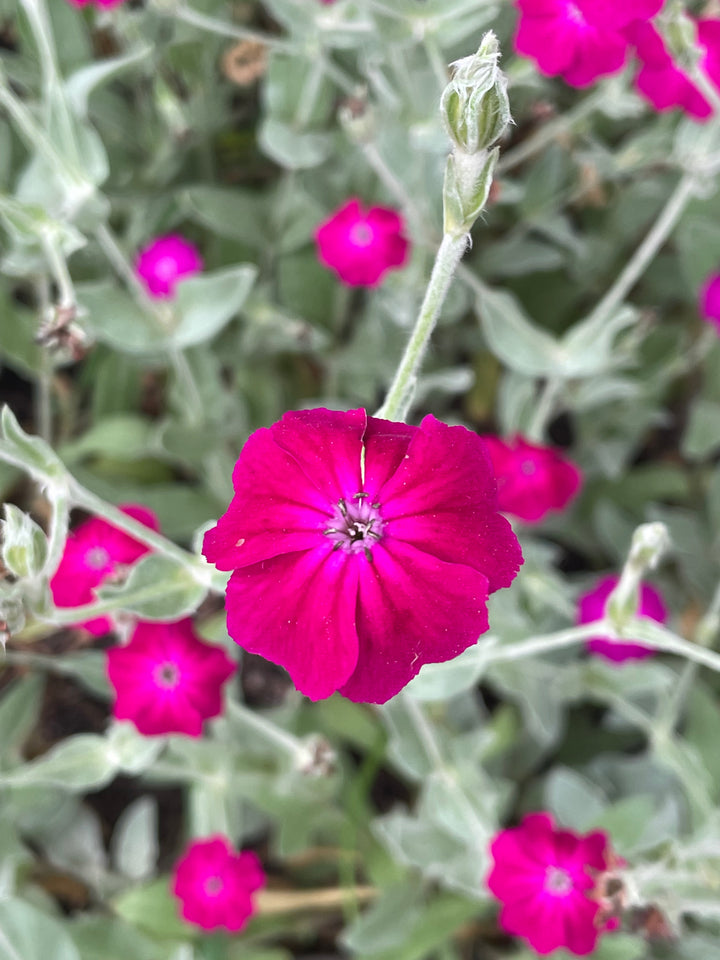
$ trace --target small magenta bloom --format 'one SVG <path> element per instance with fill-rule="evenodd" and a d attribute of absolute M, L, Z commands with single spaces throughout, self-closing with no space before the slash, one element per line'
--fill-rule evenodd
<path fill-rule="evenodd" d="M 578 87 L 588 86 L 601 76 L 617 73 L 624 65 L 628 48 L 628 40 L 622 31 L 636 20 L 644 20 L 655 15 L 663 5 L 664 0 L 515 0 L 521 14 L 515 41 L 516 51 L 535 60 L 541 72 L 549 76 L 561 76 L 568 84 Z"/>
<path fill-rule="evenodd" d="M 204 555 L 221 570 L 234 570 L 227 589 L 228 632 L 243 648 L 284 666 L 299 690 L 315 701 L 338 691 L 356 702 L 385 702 L 408 683 L 424 663 L 451 660 L 488 629 L 487 594 L 512 583 L 522 561 L 520 547 L 506 520 L 497 513 L 495 482 L 485 443 L 462 426 L 448 426 L 427 415 L 419 427 L 369 417 L 363 409 L 344 412 L 317 409 L 286 414 L 280 422 L 255 432 L 246 443 L 233 472 L 235 495 L 225 515 L 205 536 Z"/>
<path fill-rule="evenodd" d="M 377 286 L 388 270 L 403 266 L 408 256 L 409 243 L 404 234 L 403 220 L 395 210 L 379 207 L 373 207 L 364 212 L 358 199 L 352 199 L 317 228 L 315 235 L 320 261 L 335 271 L 343 282 L 350 286 Z"/>
<path fill-rule="evenodd" d="M 154 240 L 139 252 L 134 269 L 153 299 L 169 299 L 175 296 L 178 281 L 202 271 L 203 263 L 198 250 L 193 244 L 178 234 L 170 234 Z"/>
<path fill-rule="evenodd" d="M 81 524 L 68 536 L 60 563 L 50 582 L 50 587 L 56 607 L 68 608 L 81 606 L 95 600 L 94 589 L 110 578 L 122 575 L 125 567 L 133 563 L 151 549 L 100 518 L 91 518 Z M 120 506 L 121 511 L 156 532 L 159 526 L 156 514 L 139 504 Z M 103 616 L 78 624 L 95 636 L 100 636 L 112 630 L 112 621 L 107 617 Z"/>
<path fill-rule="evenodd" d="M 563 511 L 579 491 L 582 483 L 582 474 L 578 467 L 562 457 L 556 449 L 535 445 L 516 435 L 508 441 L 492 436 L 483 437 L 488 445 L 497 479 L 499 509 L 529 523 L 536 523 L 542 520 L 549 511 Z"/>
<path fill-rule="evenodd" d="M 706 281 L 702 289 L 700 299 L 700 308 L 702 316 L 708 321 L 712 323 L 720 335 L 720 274 L 713 274 Z"/>
<path fill-rule="evenodd" d="M 600 830 L 583 836 L 556 828 L 550 815 L 544 812 L 526 815 L 519 826 L 501 831 L 493 840 L 490 848 L 494 864 L 487 880 L 488 888 L 503 904 L 499 917 L 500 926 L 510 934 L 524 938 L 537 953 L 544 955 L 562 947 L 581 957 L 594 951 L 601 932 L 618 927 L 616 918 L 603 923 L 600 903 L 590 898 L 596 884 L 595 877 L 613 865 L 613 857 L 606 834 Z"/>
<path fill-rule="evenodd" d="M 635 23 L 629 29 L 627 35 L 636 48 L 641 65 L 635 81 L 638 91 L 660 112 L 678 108 L 700 121 L 707 121 L 712 114 L 712 108 L 700 91 L 673 61 L 660 35 L 651 23 Z M 702 52 L 700 66 L 714 85 L 720 89 L 720 20 L 701 20 L 697 22 L 698 43 Z"/>
<path fill-rule="evenodd" d="M 70 4 L 78 8 L 80 8 L 94 4 L 101 8 L 108 9 L 119 5 L 125 2 L 125 0 L 68 0 Z"/>
<path fill-rule="evenodd" d="M 197 840 L 191 843 L 175 868 L 172 881 L 172 893 L 181 901 L 180 912 L 183 919 L 205 930 L 221 928 L 236 932 L 242 929 L 255 911 L 252 894 L 266 885 L 266 877 L 259 860 L 252 851 L 236 853 L 225 836 L 217 835 L 205 840 Z"/>
<path fill-rule="evenodd" d="M 579 600 L 577 616 L 577 624 L 590 623 L 603 617 L 606 601 L 619 581 L 618 575 L 610 575 L 601 579 L 592 590 L 583 595 Z M 618 643 L 603 637 L 594 637 L 587 641 L 587 649 L 616 663 L 631 659 L 642 659 L 653 655 L 654 650 L 638 642 Z M 661 594 L 651 585 L 642 582 L 640 589 L 638 615 L 664 624 L 667 619 L 667 610 Z"/>
<path fill-rule="evenodd" d="M 138 623 L 128 645 L 111 648 L 107 653 L 107 674 L 116 694 L 113 712 L 116 719 L 129 720 L 145 736 L 180 733 L 193 737 L 201 736 L 203 721 L 218 716 L 222 710 L 221 688 L 237 667 L 221 648 L 203 642 L 195 633 L 190 618 L 171 623 Z"/>

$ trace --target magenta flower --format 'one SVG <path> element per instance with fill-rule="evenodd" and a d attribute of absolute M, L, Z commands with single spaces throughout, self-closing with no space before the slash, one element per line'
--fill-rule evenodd
<path fill-rule="evenodd" d="M 586 593 L 578 600 L 577 624 L 590 623 L 603 617 L 607 600 L 619 581 L 618 575 L 610 575 L 601 579 L 592 590 Z M 590 651 L 617 663 L 630 659 L 642 659 L 653 655 L 654 650 L 638 642 L 617 643 L 599 635 L 587 641 L 587 647 Z M 667 621 L 667 610 L 661 594 L 651 585 L 642 582 L 640 590 L 638 616 L 647 618 L 663 624 Z"/>
<path fill-rule="evenodd" d="M 636 48 L 641 65 L 635 81 L 638 90 L 660 113 L 678 107 L 699 121 L 706 121 L 712 114 L 712 108 L 700 91 L 674 62 L 657 30 L 649 23 L 635 23 L 628 31 L 628 36 Z M 701 20 L 697 22 L 698 42 L 702 53 L 700 65 L 714 85 L 720 89 L 720 20 Z"/>
<path fill-rule="evenodd" d="M 373 207 L 364 212 L 358 199 L 351 199 L 317 228 L 315 235 L 320 261 L 335 271 L 343 282 L 350 286 L 377 286 L 388 270 L 403 266 L 408 256 L 409 243 L 404 234 L 403 220 L 395 210 L 379 207 Z"/>
<path fill-rule="evenodd" d="M 578 467 L 563 458 L 556 449 L 534 445 L 517 435 L 507 441 L 495 436 L 485 436 L 490 452 L 497 479 L 499 509 L 529 523 L 538 523 L 552 510 L 563 511 L 579 491 L 582 483 L 582 474 Z"/>
<path fill-rule="evenodd" d="M 598 78 L 619 71 L 625 63 L 629 41 L 622 31 L 635 20 L 644 20 L 655 15 L 663 5 L 664 0 L 515 0 L 521 14 L 514 43 L 517 52 L 535 60 L 541 72 L 549 76 L 561 76 L 568 84 L 578 87 L 588 86 Z"/>
<path fill-rule="evenodd" d="M 508 933 L 524 938 L 537 953 L 544 955 L 562 947 L 581 957 L 592 952 L 602 931 L 617 928 L 616 918 L 603 923 L 600 904 L 589 897 L 595 886 L 595 876 L 609 868 L 613 861 L 607 834 L 598 831 L 582 836 L 555 827 L 552 817 L 547 812 L 526 815 L 519 826 L 501 831 L 493 840 L 490 848 L 494 864 L 487 880 L 488 888 L 503 904 L 499 917 L 500 926 Z"/>
<path fill-rule="evenodd" d="M 255 911 L 252 894 L 266 884 L 266 878 L 259 860 L 252 851 L 236 853 L 225 836 L 218 835 L 208 839 L 193 841 L 175 867 L 172 883 L 172 892 L 181 902 L 180 913 L 185 920 L 206 930 L 221 928 L 234 932 L 241 930 Z"/>
<path fill-rule="evenodd" d="M 67 0 L 70 4 L 78 8 L 88 6 L 94 3 L 97 7 L 108 9 L 119 5 L 125 2 L 125 0 Z"/>
<path fill-rule="evenodd" d="M 218 716 L 222 710 L 221 688 L 237 667 L 221 648 L 205 643 L 196 636 L 190 618 L 171 623 L 138 623 L 128 645 L 111 648 L 107 653 L 107 674 L 116 694 L 113 712 L 118 720 L 130 720 L 143 735 L 149 736 L 176 733 L 197 737 L 201 735 L 203 721 Z"/>
<path fill-rule="evenodd" d="M 703 317 L 714 325 L 720 335 L 720 274 L 712 274 L 706 281 L 702 289 L 700 299 L 700 310 Z"/>
<path fill-rule="evenodd" d="M 286 414 L 280 422 L 255 432 L 245 444 L 233 474 L 235 495 L 224 517 L 205 535 L 204 555 L 221 570 L 233 570 L 226 596 L 229 634 L 244 648 L 286 667 L 298 689 L 315 701 L 338 691 L 357 702 L 385 702 L 406 685 L 424 663 L 451 660 L 487 630 L 487 594 L 512 583 L 522 561 L 519 545 L 506 520 L 497 513 L 495 484 L 486 447 L 476 435 L 460 426 L 449 427 L 428 415 L 418 427 L 368 417 L 363 409 L 341 412 L 318 409 Z"/>
<path fill-rule="evenodd" d="M 178 282 L 201 271 L 204 266 L 198 250 L 194 245 L 178 234 L 170 234 L 155 239 L 139 252 L 135 264 L 135 270 L 151 297 L 155 299 L 170 299 L 175 296 Z"/>
<path fill-rule="evenodd" d="M 55 605 L 62 608 L 72 608 L 93 602 L 95 598 L 95 588 L 107 580 L 122 575 L 125 567 L 149 552 L 150 548 L 99 518 L 91 518 L 78 526 L 67 538 L 60 563 L 50 582 L 50 587 Z M 156 514 L 139 504 L 120 506 L 121 511 L 156 532 L 159 526 Z M 77 624 L 96 636 L 100 636 L 112 630 L 112 622 L 108 617 L 104 616 Z"/>

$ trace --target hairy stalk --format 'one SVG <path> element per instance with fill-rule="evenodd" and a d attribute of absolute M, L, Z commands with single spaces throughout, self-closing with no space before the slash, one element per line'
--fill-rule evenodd
<path fill-rule="evenodd" d="M 613 284 L 592 312 L 591 318 L 609 317 L 624 300 L 668 237 L 694 193 L 696 185 L 696 178 L 694 174 L 686 173 L 682 177 L 643 241 Z"/>
<path fill-rule="evenodd" d="M 457 237 L 445 235 L 438 251 L 431 276 L 415 326 L 384 403 L 375 416 L 391 420 L 402 420 L 406 416 L 411 403 L 422 361 L 454 274 L 467 247 L 469 239 L 468 235 Z"/>

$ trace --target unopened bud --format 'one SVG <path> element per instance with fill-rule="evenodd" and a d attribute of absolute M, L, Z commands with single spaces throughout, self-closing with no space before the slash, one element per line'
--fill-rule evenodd
<path fill-rule="evenodd" d="M 44 533 L 30 517 L 14 505 L 6 503 L 4 509 L 2 557 L 5 567 L 15 576 L 20 579 L 36 576 L 42 569 L 47 556 L 47 540 Z"/>
<path fill-rule="evenodd" d="M 491 31 L 484 36 L 476 55 L 455 62 L 453 75 L 441 98 L 441 114 L 448 134 L 458 149 L 469 154 L 487 150 L 501 137 L 511 120 L 506 77 L 498 67 L 499 49 L 497 38 Z"/>
<path fill-rule="evenodd" d="M 671 543 L 667 528 L 662 522 L 641 524 L 634 532 L 628 557 L 621 574 L 620 580 L 609 598 L 606 607 L 606 613 L 612 625 L 619 631 L 635 616 L 638 608 L 640 583 L 646 571 L 657 566 L 662 556 L 667 550 Z"/>

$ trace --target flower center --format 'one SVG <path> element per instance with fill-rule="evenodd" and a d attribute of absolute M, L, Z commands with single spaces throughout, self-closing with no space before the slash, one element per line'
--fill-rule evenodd
<path fill-rule="evenodd" d="M 544 883 L 544 890 L 550 894 L 562 896 L 567 894 L 572 890 L 574 885 L 571 877 L 567 870 L 554 866 L 549 866 L 546 871 Z"/>
<path fill-rule="evenodd" d="M 335 543 L 335 549 L 342 549 L 349 553 L 364 552 L 368 560 L 371 559 L 370 549 L 374 543 L 381 539 L 384 524 L 380 515 L 378 503 L 370 503 L 368 493 L 358 493 L 348 500 L 340 500 L 335 508 L 330 524 L 323 532 Z"/>
<path fill-rule="evenodd" d="M 166 255 L 159 258 L 156 262 L 154 268 L 155 275 L 161 279 L 168 280 L 174 277 L 177 272 L 177 266 L 176 259 L 172 256 Z"/>
<path fill-rule="evenodd" d="M 207 896 L 214 897 L 221 893 L 224 887 L 223 879 L 216 875 L 210 877 L 203 882 L 203 891 Z"/>
<path fill-rule="evenodd" d="M 520 472 L 524 475 L 529 476 L 533 475 L 536 471 L 537 467 L 534 461 L 530 459 L 524 459 L 520 464 Z"/>
<path fill-rule="evenodd" d="M 85 562 L 88 567 L 94 570 L 100 570 L 106 567 L 110 562 L 110 556 L 107 550 L 101 546 L 96 546 L 87 551 L 85 555 Z"/>
<path fill-rule="evenodd" d="M 174 689 L 178 684 L 180 680 L 180 671 L 177 665 L 172 662 L 168 661 L 160 664 L 153 670 L 153 678 L 157 686 L 167 690 Z"/>
<path fill-rule="evenodd" d="M 358 222 L 349 230 L 349 240 L 354 246 L 364 248 L 372 244 L 374 237 L 373 229 L 366 222 Z"/>
<path fill-rule="evenodd" d="M 573 2 L 568 2 L 566 8 L 567 18 L 572 22 L 578 24 L 585 24 L 585 18 L 581 10 L 577 4 Z"/>

